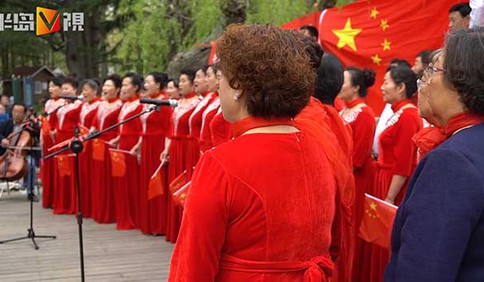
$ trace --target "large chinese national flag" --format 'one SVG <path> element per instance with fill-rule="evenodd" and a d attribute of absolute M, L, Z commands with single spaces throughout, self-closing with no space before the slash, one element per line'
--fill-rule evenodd
<path fill-rule="evenodd" d="M 380 87 L 382 83 L 385 70 L 393 58 L 404 58 L 412 64 L 416 55 L 421 51 L 427 49 L 436 49 L 442 47 L 448 27 L 448 12 L 451 6 L 462 1 L 456 0 L 440 0 L 436 1 L 420 0 L 405 1 L 397 0 L 360 0 L 350 4 L 326 10 L 321 13 L 319 24 L 320 39 L 324 50 L 334 54 L 340 59 L 345 66 L 356 66 L 362 68 L 371 68 L 377 72 L 377 78 L 374 86 L 370 89 L 367 102 L 375 111 L 379 115 L 384 106 L 381 96 Z"/>

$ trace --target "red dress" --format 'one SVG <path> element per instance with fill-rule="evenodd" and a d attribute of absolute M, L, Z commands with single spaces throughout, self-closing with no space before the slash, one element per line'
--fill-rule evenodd
<path fill-rule="evenodd" d="M 169 183 L 186 170 L 191 177 L 193 168 L 197 163 L 200 156 L 200 152 L 197 140 L 189 134 L 189 119 L 200 99 L 195 99 L 185 106 L 179 106 L 174 109 L 172 120 L 172 130 L 171 141 L 169 153 L 170 157 L 168 171 L 168 183 Z M 168 200 L 166 240 L 174 243 L 177 238 L 182 216 L 182 208 L 176 204 L 170 195 Z M 193 97 L 193 94 L 189 96 Z"/>
<path fill-rule="evenodd" d="M 202 117 L 202 121 L 200 143 L 200 150 L 203 152 L 213 147 L 211 132 L 210 128 L 210 124 L 215 115 L 220 107 L 220 100 L 217 93 L 214 94 L 218 97 L 215 97 L 212 101 L 207 107 L 203 113 Z"/>
<path fill-rule="evenodd" d="M 126 173 L 123 177 L 111 177 L 115 188 L 116 216 L 117 229 L 124 230 L 131 229 L 138 226 L 139 210 L 140 185 L 139 174 L 140 169 L 137 157 L 127 154 L 125 155 Z M 126 123 L 120 126 L 120 137 L 118 147 L 121 150 L 130 151 L 137 143 L 142 133 L 141 119 L 137 118 Z M 139 97 L 136 95 L 124 102 L 118 117 L 118 122 L 125 120 L 139 113 L 143 110 L 143 105 L 139 103 Z"/>
<path fill-rule="evenodd" d="M 372 281 L 367 276 L 371 267 L 369 263 L 369 250 L 371 245 L 359 238 L 358 233 L 363 213 L 364 194 L 371 192 L 375 174 L 374 176 L 373 160 L 371 156 L 373 139 L 376 126 L 375 117 L 373 110 L 365 104 L 363 99 L 359 98 L 346 104 L 346 108 L 340 112 L 342 118 L 352 127 L 354 149 L 353 152 L 353 170 L 355 181 L 355 200 L 352 211 L 352 214 L 354 218 L 353 233 L 355 237 L 355 250 L 353 264 L 353 279 L 350 281 Z"/>
<path fill-rule="evenodd" d="M 226 121 L 223 115 L 221 107 L 219 107 L 216 113 L 212 119 L 210 123 L 210 128 L 212 140 L 212 146 L 215 147 L 221 144 L 226 142 L 232 138 L 232 134 L 231 125 L 228 121 Z"/>
<path fill-rule="evenodd" d="M 201 141 L 201 130 L 203 119 L 203 114 L 205 110 L 211 103 L 216 97 L 216 93 L 212 92 L 213 93 L 209 93 L 205 96 L 203 98 L 197 105 L 194 110 L 189 119 L 190 133 L 190 135 L 196 138 L 200 145 Z"/>
<path fill-rule="evenodd" d="M 51 153 L 47 149 L 51 147 L 56 143 L 50 135 L 50 131 L 55 129 L 58 125 L 58 121 L 57 112 L 58 108 L 66 103 L 65 99 L 55 98 L 47 101 L 44 108 L 44 112 L 49 115 L 43 120 L 41 131 L 41 140 L 43 156 L 45 156 Z M 45 208 L 51 208 L 53 204 L 54 194 L 53 181 L 54 183 L 54 171 L 55 167 L 54 158 L 52 158 L 47 160 L 42 157 L 41 164 L 42 194 L 42 206 Z"/>
<path fill-rule="evenodd" d="M 71 213 L 75 213 L 75 204 L 72 200 L 72 194 L 76 192 L 75 174 L 74 157 L 68 149 L 64 154 L 69 156 L 69 175 L 61 176 L 58 169 L 59 165 L 57 162 L 57 169 L 54 170 L 54 175 L 55 179 L 54 184 L 54 203 L 53 205 L 55 214 Z M 77 100 L 61 108 L 57 112 L 58 122 L 56 140 L 57 143 L 70 139 L 74 137 L 74 130 L 76 126 L 78 126 L 81 107 L 82 102 Z"/>
<path fill-rule="evenodd" d="M 240 134 L 259 125 L 256 119 L 248 118 L 234 124 L 235 139 L 206 152 L 197 166 L 187 198 L 182 225 L 171 263 L 169 281 L 279 281 L 326 281 L 332 270 L 332 262 L 330 256 L 331 228 L 335 212 L 335 185 L 325 153 L 313 139 L 300 132 L 283 134 Z M 288 120 L 273 124 L 287 124 Z"/>
<path fill-rule="evenodd" d="M 92 159 L 92 167 L 96 168 L 91 171 L 92 190 L 91 188 L 91 217 L 99 223 L 111 223 L 115 222 L 115 211 L 114 190 L 115 188 L 110 176 L 111 174 L 111 164 L 110 157 L 106 143 L 100 143 L 100 146 L 104 147 L 104 156 L 103 160 Z M 99 131 L 103 130 L 117 123 L 119 113 L 123 102 L 117 97 L 113 99 L 102 101 L 98 107 L 97 114 L 94 118 L 92 123 L 92 127 Z M 119 133 L 119 127 L 110 131 L 108 131 L 99 136 L 98 139 L 107 142 L 116 137 Z"/>
<path fill-rule="evenodd" d="M 139 227 L 144 234 L 166 234 L 166 218 L 168 194 L 167 175 L 167 166 L 164 166 L 161 171 L 161 176 L 165 190 L 163 195 L 148 200 L 148 190 L 149 180 L 160 164 L 160 154 L 165 148 L 165 138 L 170 135 L 171 118 L 174 111 L 169 107 L 160 107 L 159 111 L 153 111 L 140 117 L 143 130 L 141 148 L 140 191 L 140 210 Z M 165 93 L 161 93 L 154 99 L 166 99 Z M 150 105 L 145 105 L 145 109 L 152 106 Z"/>
<path fill-rule="evenodd" d="M 92 183 L 90 180 L 92 168 L 92 153 L 91 142 L 84 142 L 84 147 L 82 152 L 79 156 L 80 183 L 81 201 L 82 211 L 83 217 L 91 217 L 91 194 L 92 189 L 91 187 Z M 83 103 L 81 107 L 80 116 L 80 124 L 83 128 L 88 130 L 91 128 L 94 118 L 97 113 L 97 110 L 100 103 L 100 98 L 96 98 L 88 103 Z M 71 197 L 72 205 L 76 208 L 75 212 L 77 212 L 77 194 L 75 190 Z"/>
<path fill-rule="evenodd" d="M 395 200 L 395 204 L 399 205 L 404 196 L 408 181 L 416 166 L 416 147 L 412 139 L 413 135 L 417 133 L 423 126 L 416 107 L 412 105 L 412 101 L 407 99 L 398 102 L 392 105 L 393 115 L 386 123 L 384 129 L 379 138 L 379 151 L 374 190 L 372 195 L 385 200 L 393 175 L 407 176 L 407 180 Z M 389 260 L 389 251 L 374 244 L 371 251 L 371 262 L 372 268 L 370 273 L 371 277 L 371 281 L 383 281 L 383 277 L 384 269 Z"/>
<path fill-rule="evenodd" d="M 334 239 L 332 250 L 332 255 L 336 260 L 335 270 L 333 273 L 332 281 L 349 281 L 351 277 L 352 265 L 354 248 L 353 219 L 351 213 L 351 209 L 354 202 L 354 179 L 352 173 L 352 158 L 351 154 L 353 145 L 351 138 L 351 128 L 345 124 L 335 109 L 331 106 L 323 104 L 312 96 L 308 105 L 296 118 L 296 125 L 304 132 L 314 137 L 323 148 L 327 155 L 331 165 L 333 175 L 336 179 L 339 192 L 337 204 L 339 208 L 336 215 L 337 219 L 332 231 Z"/>

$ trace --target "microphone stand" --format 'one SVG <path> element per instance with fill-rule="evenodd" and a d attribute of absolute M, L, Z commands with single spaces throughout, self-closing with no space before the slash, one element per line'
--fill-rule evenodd
<path fill-rule="evenodd" d="M 30 227 L 26 230 L 28 231 L 27 236 L 20 237 L 8 240 L 0 241 L 0 244 L 27 239 L 31 239 L 33 243 L 36 250 L 40 249 L 35 240 L 35 238 L 43 238 L 56 239 L 56 236 L 52 235 L 36 235 L 33 226 L 33 207 L 34 195 L 34 191 L 33 178 L 29 182 L 29 189 L 28 198 L 30 202 Z M 31 173 L 31 165 L 33 165 L 33 144 L 29 148 L 31 162 L 28 165 L 28 172 L 26 173 Z M 32 140 L 35 140 L 33 132 L 27 130 L 29 133 Z M 19 132 L 20 133 L 27 129 L 25 124 Z M 31 177 L 35 177 L 32 174 Z"/>
<path fill-rule="evenodd" d="M 83 138 L 79 138 L 79 129 L 77 126 L 75 129 L 75 137 L 71 143 L 62 147 L 57 151 L 46 156 L 45 155 L 45 159 L 49 159 L 66 151 L 70 149 L 75 155 L 75 175 L 76 179 L 77 201 L 78 209 L 77 218 L 79 238 L 80 258 L 81 281 L 84 282 L 85 280 L 84 257 L 82 224 L 83 224 L 81 204 L 81 192 L 79 176 L 80 175 L 79 168 L 79 155 L 82 151 L 84 146 L 83 143 L 90 140 L 97 138 L 106 132 L 110 131 L 126 123 L 139 117 L 144 114 L 148 113 L 158 108 L 158 106 L 154 106 L 149 108 L 145 109 L 139 113 L 129 118 L 100 131 L 95 131 L 88 134 Z"/>

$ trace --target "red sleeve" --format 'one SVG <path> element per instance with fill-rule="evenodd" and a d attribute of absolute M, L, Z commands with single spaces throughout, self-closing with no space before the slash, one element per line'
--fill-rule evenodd
<path fill-rule="evenodd" d="M 393 150 L 397 160 L 393 168 L 392 173 L 395 175 L 410 176 L 416 164 L 416 146 L 412 139 L 414 134 L 418 132 L 421 127 L 421 119 L 418 115 L 416 109 L 407 109 L 402 114 L 398 122 L 395 126 L 397 126 L 395 134 L 396 138 L 396 144 Z"/>
<path fill-rule="evenodd" d="M 373 139 L 374 134 L 376 126 L 375 120 L 370 113 L 363 110 L 359 115 L 356 121 L 352 125 L 353 138 L 354 142 L 353 157 L 353 166 L 356 168 L 361 168 L 363 165 L 371 155 Z"/>
<path fill-rule="evenodd" d="M 211 153 L 209 152 L 202 156 L 196 168 L 188 194 L 180 231 L 172 258 L 170 269 L 169 281 L 214 281 L 218 270 L 218 266 L 224 243 L 229 219 L 228 208 L 226 208 L 226 197 L 229 184 L 227 177 L 221 165 L 213 158 Z"/>

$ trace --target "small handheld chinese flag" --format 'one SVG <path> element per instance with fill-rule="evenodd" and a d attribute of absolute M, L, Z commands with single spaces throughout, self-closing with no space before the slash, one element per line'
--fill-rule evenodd
<path fill-rule="evenodd" d="M 185 203 L 188 191 L 191 184 L 191 180 L 184 185 L 178 189 L 179 190 L 173 192 L 173 199 L 176 204 L 181 206 L 183 207 Z"/>
<path fill-rule="evenodd" d="M 73 157 L 69 155 L 58 155 L 54 157 L 57 163 L 58 172 L 60 177 L 69 176 L 71 176 L 71 171 L 73 168 Z"/>
<path fill-rule="evenodd" d="M 121 177 L 125 176 L 126 172 L 125 153 L 125 151 L 120 150 L 110 149 L 111 165 L 111 172 L 113 177 Z"/>
<path fill-rule="evenodd" d="M 151 177 L 149 182 L 148 193 L 148 200 L 150 200 L 158 196 L 162 196 L 164 194 L 164 190 L 162 178 L 162 169 L 166 162 L 164 159 L 160 164 L 159 166 Z"/>
<path fill-rule="evenodd" d="M 173 193 L 180 189 L 180 188 L 188 182 L 189 182 L 188 171 L 186 170 L 179 175 L 170 183 L 169 188 L 170 192 Z"/>
<path fill-rule="evenodd" d="M 104 161 L 105 157 L 105 150 L 106 146 L 104 141 L 100 139 L 93 139 L 92 142 L 92 156 L 93 160 L 100 161 Z"/>
<path fill-rule="evenodd" d="M 390 241 L 393 224 L 397 209 L 397 207 L 382 200 L 368 194 L 365 194 L 364 205 L 364 215 L 360 226 L 359 235 L 365 241 L 376 244 L 385 248 L 390 248 Z"/>

